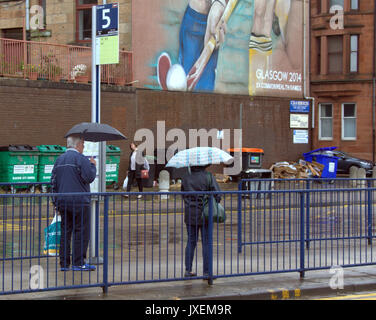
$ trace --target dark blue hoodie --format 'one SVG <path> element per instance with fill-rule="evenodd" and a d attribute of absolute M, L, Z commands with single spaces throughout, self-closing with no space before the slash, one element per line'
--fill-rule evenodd
<path fill-rule="evenodd" d="M 95 180 L 96 174 L 96 167 L 83 155 L 77 151 L 69 148 L 65 153 L 58 157 L 53 167 L 51 180 L 53 193 L 77 193 L 90 192 L 90 184 Z M 78 206 L 88 206 L 90 203 L 90 195 L 79 195 L 81 196 L 57 197 L 54 199 L 54 203 L 57 208 L 63 210 L 66 208 L 70 208 Z"/>

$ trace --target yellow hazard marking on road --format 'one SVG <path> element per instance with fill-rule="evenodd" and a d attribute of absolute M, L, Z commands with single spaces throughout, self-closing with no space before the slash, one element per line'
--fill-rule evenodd
<path fill-rule="evenodd" d="M 315 299 L 318 300 L 376 300 L 376 293 L 373 293 L 369 294 L 356 294 L 344 296 L 339 296 L 335 297 L 325 298 Z"/>
<path fill-rule="evenodd" d="M 273 300 L 277 300 L 278 298 L 278 294 L 276 293 L 272 290 L 268 290 L 268 291 L 270 294 L 270 299 Z"/>
<path fill-rule="evenodd" d="M 108 215 L 109 219 L 111 217 L 120 217 L 124 216 L 124 218 L 131 216 L 132 217 L 139 216 L 137 217 L 149 216 L 153 216 L 157 215 L 164 216 L 168 216 L 172 214 L 173 213 L 176 215 L 183 215 L 183 213 L 181 212 L 175 212 L 177 213 L 172 212 L 168 213 L 169 212 L 164 212 L 158 213 L 160 212 L 148 213 L 133 213 L 129 214 L 125 212 L 123 213 L 117 213 L 116 211 L 112 211 L 112 213 Z M 12 220 L 13 222 L 26 221 L 30 222 L 31 223 L 39 221 L 45 221 L 48 219 L 52 221 L 53 217 L 49 217 L 49 218 L 45 217 L 41 217 L 41 218 L 37 217 L 33 217 L 33 218 L 22 219 L 16 218 L 11 218 L 4 220 L 0 220 L 0 226 L 2 225 L 3 221 L 8 221 Z M 103 215 L 101 215 L 100 218 L 103 219 Z"/>
<path fill-rule="evenodd" d="M 5 228 L 5 231 L 24 231 L 28 228 L 25 226 L 21 226 L 16 224 L 8 223 L 0 223 L 0 232 L 2 232 Z"/>
<path fill-rule="evenodd" d="M 285 289 L 280 289 L 282 293 L 282 299 L 289 299 L 290 297 L 290 295 L 289 290 Z"/>
<path fill-rule="evenodd" d="M 184 213 L 180 212 L 173 212 L 173 210 L 170 212 L 162 212 L 144 213 L 136 213 L 118 212 L 115 210 L 110 210 L 108 216 L 109 217 L 113 217 L 128 216 L 151 216 L 160 215 L 162 216 L 174 214 L 177 215 L 181 215 Z M 103 216 L 100 217 L 103 218 Z"/>
<path fill-rule="evenodd" d="M 280 299 L 285 300 L 295 298 L 300 298 L 301 296 L 301 290 L 298 288 L 290 290 L 288 289 L 283 288 L 279 288 L 278 291 L 272 290 L 268 290 L 270 297 L 271 300 L 278 300 Z"/>

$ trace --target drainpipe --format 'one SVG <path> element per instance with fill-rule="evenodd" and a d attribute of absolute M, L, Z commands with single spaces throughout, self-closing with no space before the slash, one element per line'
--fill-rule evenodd
<path fill-rule="evenodd" d="M 26 30 L 29 31 L 30 29 L 30 5 L 29 0 L 26 0 L 25 6 L 26 12 Z"/>
<path fill-rule="evenodd" d="M 310 33 L 309 14 L 308 17 L 308 21 L 307 23 L 306 8 L 306 0 L 303 0 L 303 74 L 304 84 L 303 82 L 304 99 L 311 100 L 312 102 L 312 111 L 311 116 L 312 120 L 311 129 L 311 150 L 313 146 L 313 130 L 315 127 L 315 98 L 307 95 L 307 64 L 310 69 L 310 56 L 307 57 L 309 58 L 308 62 L 308 64 L 306 60 L 307 58 L 306 49 L 307 43 L 306 36 L 306 32 L 307 24 L 309 29 L 308 30 L 310 36 Z M 308 5 L 308 10 L 310 14 L 310 2 Z"/>

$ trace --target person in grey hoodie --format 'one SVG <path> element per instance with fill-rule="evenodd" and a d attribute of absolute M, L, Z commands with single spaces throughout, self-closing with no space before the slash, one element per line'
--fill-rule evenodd
<path fill-rule="evenodd" d="M 90 194 L 85 195 L 81 194 L 68 196 L 58 195 L 53 198 L 54 205 L 61 217 L 61 234 L 59 254 L 61 271 L 65 271 L 70 270 L 70 263 L 71 239 L 73 233 L 72 264 L 72 270 L 90 271 L 95 270 L 95 266 L 85 264 L 86 253 L 90 237 Z M 94 181 L 96 176 L 96 161 L 92 158 L 89 159 L 82 154 L 84 149 L 84 140 L 76 136 L 69 136 L 67 139 L 67 148 L 66 152 L 58 157 L 53 167 L 51 180 L 53 193 L 61 194 L 66 193 L 90 193 L 90 183 Z"/>

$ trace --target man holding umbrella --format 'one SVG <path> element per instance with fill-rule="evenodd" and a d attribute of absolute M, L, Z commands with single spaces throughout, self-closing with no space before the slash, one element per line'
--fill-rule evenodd
<path fill-rule="evenodd" d="M 107 124 L 92 122 L 82 122 L 74 126 L 68 131 L 64 137 L 67 138 L 67 151 L 56 160 L 52 173 L 52 187 L 54 193 L 88 193 L 85 195 L 55 196 L 54 203 L 61 216 L 61 224 L 60 259 L 61 271 L 69 270 L 70 262 L 70 244 L 73 233 L 72 270 L 77 271 L 93 271 L 96 267 L 85 263 L 86 254 L 90 238 L 90 224 L 91 212 L 90 185 L 96 178 L 96 162 L 91 156 L 90 160 L 83 155 L 84 145 L 84 141 L 96 142 L 127 139 L 120 131 Z"/>
<path fill-rule="evenodd" d="M 95 266 L 85 264 L 86 253 L 90 237 L 90 195 L 80 195 L 78 196 L 56 196 L 53 200 L 55 206 L 61 216 L 61 230 L 60 251 L 59 249 L 61 271 L 67 271 L 70 267 L 70 244 L 73 233 L 72 263 L 72 270 L 77 271 L 90 271 L 95 270 Z M 80 136 L 74 135 L 67 136 L 67 151 L 56 159 L 52 172 L 52 189 L 53 193 L 90 193 L 90 183 L 94 181 L 96 176 L 96 161 L 92 158 L 88 159 L 82 154 L 84 149 L 84 141 Z"/>
<path fill-rule="evenodd" d="M 96 267 L 85 263 L 86 254 L 90 238 L 90 224 L 91 212 L 90 185 L 96 178 L 96 161 L 92 158 L 88 159 L 83 155 L 84 145 L 84 141 L 99 142 L 103 141 L 127 139 L 122 133 L 107 124 L 83 122 L 74 126 L 68 131 L 64 137 L 67 138 L 67 151 L 56 160 L 52 173 L 52 188 L 54 193 L 88 193 L 88 195 L 55 196 L 54 203 L 61 216 L 61 233 L 60 250 L 59 248 L 61 271 L 69 270 L 70 262 L 70 244 L 73 233 L 72 266 L 72 270 L 83 271 L 93 271 Z"/>

